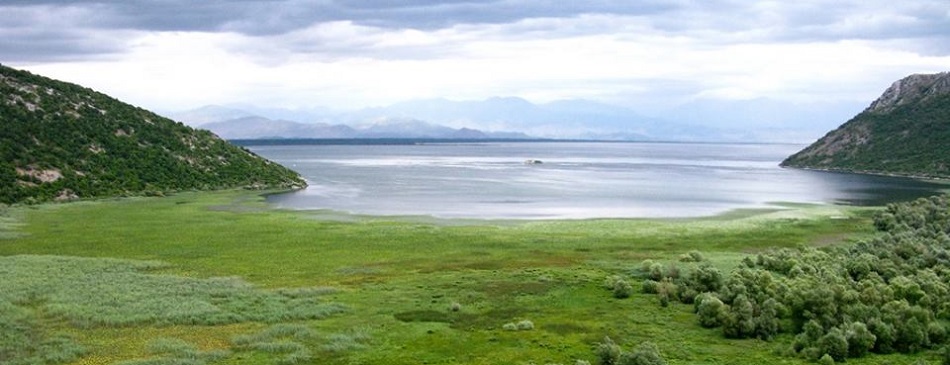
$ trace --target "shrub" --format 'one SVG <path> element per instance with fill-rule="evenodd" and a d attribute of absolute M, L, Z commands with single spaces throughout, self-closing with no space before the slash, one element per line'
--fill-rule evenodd
<path fill-rule="evenodd" d="M 666 278 L 672 279 L 676 279 L 680 278 L 681 274 L 680 268 L 674 264 L 676 263 L 670 263 L 666 269 L 664 276 Z"/>
<path fill-rule="evenodd" d="M 504 330 L 509 331 L 514 331 L 518 330 L 518 329 L 515 323 L 505 323 L 502 327 Z"/>
<path fill-rule="evenodd" d="M 520 321 L 516 324 L 517 330 L 530 330 L 534 329 L 534 325 L 532 321 L 528 320 L 523 320 L 521 321 Z"/>
<path fill-rule="evenodd" d="M 687 283 L 698 292 L 714 292 L 720 290 L 723 284 L 723 278 L 721 273 L 718 269 L 707 263 L 701 265 L 690 273 L 688 277 Z"/>
<path fill-rule="evenodd" d="M 621 365 L 666 365 L 666 361 L 662 357 L 658 348 L 653 342 L 642 342 L 632 353 L 626 353 L 621 355 L 619 363 Z"/>
<path fill-rule="evenodd" d="M 455 312 L 456 312 L 460 311 L 462 307 L 460 303 L 456 302 L 453 302 L 450 306 L 450 311 Z"/>
<path fill-rule="evenodd" d="M 659 282 L 651 279 L 647 279 L 642 282 L 641 288 L 641 292 L 649 294 L 657 294 L 659 290 Z"/>
<path fill-rule="evenodd" d="M 627 298 L 631 296 L 633 291 L 633 287 L 625 281 L 621 279 L 622 280 L 618 280 L 614 283 L 613 290 L 613 294 L 614 298 L 620 299 Z"/>
<path fill-rule="evenodd" d="M 644 342 L 640 344 L 631 352 L 626 352 L 609 337 L 605 337 L 604 341 L 598 344 L 595 352 L 599 365 L 665 365 L 666 361 L 662 357 L 658 348 L 653 342 Z"/>
<path fill-rule="evenodd" d="M 684 262 L 701 262 L 705 260 L 704 256 L 700 251 L 693 250 L 679 256 L 679 261 Z"/>
<path fill-rule="evenodd" d="M 598 360 L 598 365 L 615 365 L 619 364 L 619 360 L 623 352 L 620 346 L 615 343 L 610 337 L 605 337 L 603 342 L 598 344 L 595 350 L 595 354 Z"/>
<path fill-rule="evenodd" d="M 664 277 L 664 272 L 662 264 L 653 262 L 650 266 L 648 273 L 649 278 L 656 281 L 661 281 Z"/>
<path fill-rule="evenodd" d="M 608 275 L 604 280 L 602 285 L 604 289 L 609 290 L 613 290 L 617 281 L 623 280 L 620 276 L 616 275 Z"/>
<path fill-rule="evenodd" d="M 648 276 L 651 271 L 651 269 L 655 263 L 653 260 L 647 259 L 648 260 L 643 260 L 640 264 L 639 271 L 642 275 L 647 276 Z"/>
<path fill-rule="evenodd" d="M 829 355 L 829 354 L 825 354 L 818 359 L 818 363 L 821 365 L 831 365 L 835 363 L 835 361 L 832 356 Z"/>

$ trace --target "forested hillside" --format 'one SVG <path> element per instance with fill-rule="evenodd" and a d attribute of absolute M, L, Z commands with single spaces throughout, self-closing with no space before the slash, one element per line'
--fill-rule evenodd
<path fill-rule="evenodd" d="M 32 202 L 121 195 L 156 194 L 173 191 L 214 189 L 240 187 L 257 188 L 293 188 L 305 186 L 304 181 L 293 171 L 264 159 L 243 148 L 232 145 L 207 131 L 194 129 L 81 86 L 58 81 L 0 65 L 0 203 Z"/>
<path fill-rule="evenodd" d="M 785 160 L 781 165 L 790 167 L 928 177 L 950 177 L 950 72 L 930 75 L 913 75 L 896 82 L 863 112 L 805 149 Z"/>

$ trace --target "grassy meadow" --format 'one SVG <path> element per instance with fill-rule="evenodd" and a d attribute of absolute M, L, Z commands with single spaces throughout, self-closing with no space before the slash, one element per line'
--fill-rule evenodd
<path fill-rule="evenodd" d="M 641 294 L 636 269 L 646 258 L 688 270 L 695 264 L 679 262 L 677 257 L 695 249 L 726 273 L 745 256 L 773 247 L 844 244 L 872 234 L 871 209 L 798 205 L 784 209 L 739 211 L 710 218 L 655 220 L 501 221 L 465 221 L 410 217 L 361 217 L 330 213 L 273 210 L 254 192 L 228 191 L 213 193 L 186 193 L 160 198 L 130 198 L 61 204 L 0 208 L 0 363 L 19 364 L 506 364 L 595 362 L 593 347 L 607 335 L 628 350 L 643 341 L 655 342 L 669 364 L 801 364 L 805 360 L 775 355 L 792 340 L 783 336 L 772 341 L 724 339 L 720 331 L 698 327 L 692 305 L 676 304 L 661 308 L 655 295 Z M 890 355 L 848 360 L 854 364 L 909 364 L 921 358 L 936 363 L 938 355 L 925 353 L 916 356 Z M 620 275 L 635 285 L 632 297 L 617 300 L 601 284 L 610 275 Z"/>

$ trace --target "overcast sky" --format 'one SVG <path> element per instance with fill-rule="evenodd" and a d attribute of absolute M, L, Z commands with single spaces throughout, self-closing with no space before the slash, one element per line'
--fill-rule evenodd
<path fill-rule="evenodd" d="M 699 100 L 768 98 L 797 101 L 872 101 L 893 81 L 912 73 L 950 71 L 950 0 L 651 1 L 369 0 L 291 0 L 287 1 L 145 0 L 1 0 L 0 5 L 0 63 L 88 86 L 140 106 L 161 110 L 181 110 L 209 104 L 244 102 L 262 106 L 303 108 L 315 106 L 353 108 L 421 98 L 482 99 L 493 96 L 519 96 L 538 103 L 561 99 L 591 99 L 637 108 Z"/>

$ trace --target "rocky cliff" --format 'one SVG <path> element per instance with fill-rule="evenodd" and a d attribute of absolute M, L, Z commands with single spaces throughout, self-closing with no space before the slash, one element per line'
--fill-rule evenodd
<path fill-rule="evenodd" d="M 839 171 L 943 178 L 950 177 L 950 72 L 936 74 L 912 75 L 895 82 L 875 101 L 867 109 L 811 145 L 782 162 L 781 166 Z"/>

